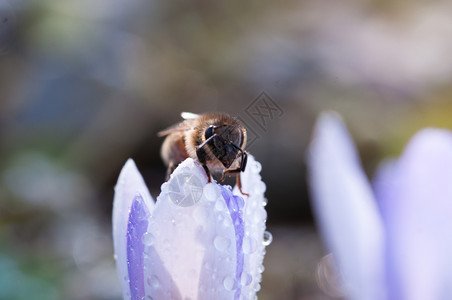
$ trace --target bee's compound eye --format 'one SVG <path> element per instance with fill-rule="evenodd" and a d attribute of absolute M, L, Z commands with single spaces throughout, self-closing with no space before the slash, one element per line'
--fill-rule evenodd
<path fill-rule="evenodd" d="M 214 126 L 212 125 L 208 127 L 205 132 L 205 139 L 207 139 L 213 135 L 213 132 Z"/>

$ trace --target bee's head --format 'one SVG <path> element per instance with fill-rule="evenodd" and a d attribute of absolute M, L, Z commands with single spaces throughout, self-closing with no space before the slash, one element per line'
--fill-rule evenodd
<path fill-rule="evenodd" d="M 229 168 L 241 152 L 243 147 L 245 143 L 245 134 L 241 127 L 234 125 L 211 125 L 206 128 L 204 135 L 205 140 L 210 138 L 212 139 L 208 142 L 209 148 L 213 153 L 222 163 L 226 168 Z"/>

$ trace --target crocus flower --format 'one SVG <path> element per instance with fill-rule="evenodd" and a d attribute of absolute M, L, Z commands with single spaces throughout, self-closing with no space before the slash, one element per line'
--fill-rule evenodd
<path fill-rule="evenodd" d="M 348 299 L 371 300 L 375 299 L 420 300 L 452 299 L 452 132 L 440 129 L 423 129 L 414 136 L 398 160 L 385 162 L 380 167 L 372 186 L 368 181 L 361 167 L 359 158 L 349 134 L 338 116 L 331 113 L 325 113 L 319 119 L 315 128 L 314 137 L 309 149 L 308 162 L 313 201 L 314 212 L 327 247 L 332 253 L 343 282 L 343 287 Z"/>
<path fill-rule="evenodd" d="M 129 159 L 121 171 L 115 190 L 113 213 L 113 233 L 116 264 L 122 287 L 124 299 L 255 299 L 260 287 L 265 247 L 269 242 L 269 235 L 265 230 L 266 217 L 264 192 L 266 188 L 259 175 L 261 166 L 250 154 L 245 172 L 241 174 L 242 190 L 251 196 L 244 196 L 237 190 L 214 183 L 207 183 L 206 173 L 199 163 L 189 158 L 179 165 L 169 180 L 162 185 L 160 194 L 155 203 L 133 161 Z"/>

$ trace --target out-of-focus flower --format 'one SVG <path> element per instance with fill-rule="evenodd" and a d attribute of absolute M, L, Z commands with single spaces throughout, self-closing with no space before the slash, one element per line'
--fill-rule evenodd
<path fill-rule="evenodd" d="M 188 159 L 181 163 L 173 173 L 168 181 L 161 186 L 161 193 L 155 203 L 148 191 L 141 176 L 132 160 L 128 161 L 121 172 L 115 190 L 113 213 L 113 233 L 116 263 L 122 286 L 124 299 L 255 299 L 260 287 L 265 247 L 269 242 L 265 226 L 266 217 L 264 192 L 266 188 L 259 174 L 262 166 L 250 155 L 246 171 L 241 173 L 242 189 L 249 197 L 240 194 L 237 188 L 233 190 L 215 183 L 207 183 L 207 178 L 204 170 L 195 160 Z"/>
<path fill-rule="evenodd" d="M 332 252 L 342 279 L 343 289 L 349 299 L 379 300 L 384 299 L 413 300 L 452 299 L 452 133 L 446 130 L 436 129 L 424 129 L 414 136 L 398 161 L 384 162 L 378 172 L 372 188 L 361 167 L 359 158 L 349 135 L 340 118 L 333 114 L 327 112 L 319 118 L 309 150 L 308 161 L 315 214 L 327 246 Z"/>

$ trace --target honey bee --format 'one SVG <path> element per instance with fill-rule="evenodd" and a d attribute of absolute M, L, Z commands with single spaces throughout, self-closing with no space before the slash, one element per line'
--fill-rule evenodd
<path fill-rule="evenodd" d="M 244 171 L 247 163 L 247 152 L 243 150 L 245 148 L 247 135 L 246 130 L 239 122 L 238 120 L 224 113 L 210 113 L 198 115 L 191 113 L 184 112 L 180 115 L 185 120 L 157 134 L 161 137 L 166 136 L 161 148 L 161 155 L 163 160 L 167 166 L 167 179 L 177 166 L 181 162 L 189 157 L 199 161 L 206 173 L 209 182 L 211 182 L 211 173 L 223 173 L 220 181 L 224 181 L 226 174 L 235 174 L 237 179 L 237 185 L 242 193 L 240 181 L 239 173 Z"/>

